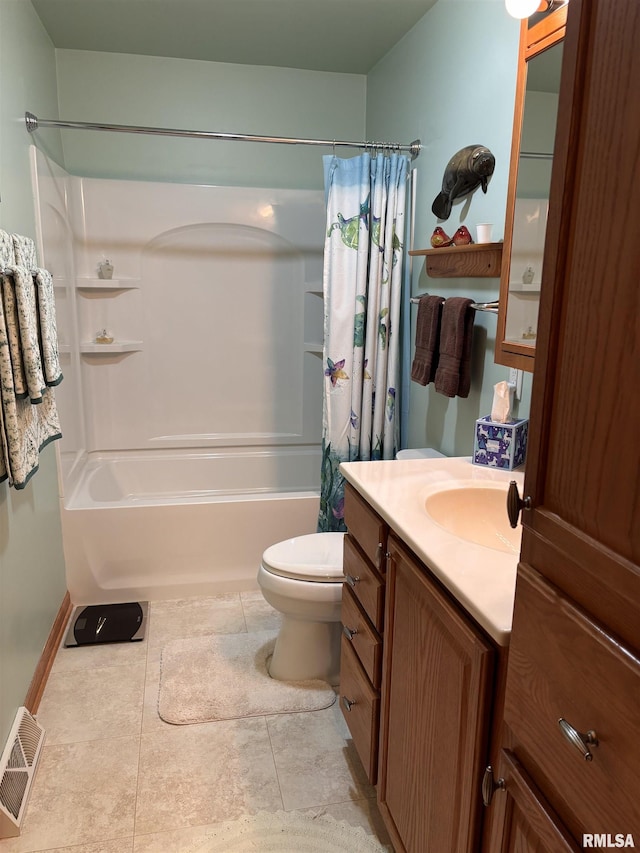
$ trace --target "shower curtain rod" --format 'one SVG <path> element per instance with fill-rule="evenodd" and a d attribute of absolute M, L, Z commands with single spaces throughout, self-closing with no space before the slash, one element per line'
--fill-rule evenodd
<path fill-rule="evenodd" d="M 25 112 L 26 129 L 31 133 L 40 128 L 56 128 L 109 131 L 125 133 L 221 140 L 311 145 L 329 147 L 344 147 L 379 150 L 408 151 L 414 160 L 419 154 L 422 147 L 419 139 L 407 145 L 372 141 L 357 142 L 340 140 L 325 140 L 268 136 L 219 132 L 175 129 L 139 126 L 40 119 L 30 112 Z"/>

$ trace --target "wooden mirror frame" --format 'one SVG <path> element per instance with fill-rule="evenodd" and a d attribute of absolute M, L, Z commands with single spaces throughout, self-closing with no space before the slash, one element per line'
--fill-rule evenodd
<path fill-rule="evenodd" d="M 501 266 L 499 308 L 497 324 L 494 359 L 496 363 L 530 372 L 534 370 L 535 346 L 505 340 L 506 325 L 509 296 L 510 272 L 518 176 L 527 76 L 527 62 L 531 59 L 564 39 L 567 15 L 566 5 L 550 13 L 531 27 L 526 19 L 521 23 L 511 154 L 507 198 L 504 241 Z"/>

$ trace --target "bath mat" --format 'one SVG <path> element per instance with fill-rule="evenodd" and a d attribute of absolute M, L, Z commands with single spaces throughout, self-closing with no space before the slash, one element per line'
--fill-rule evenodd
<path fill-rule="evenodd" d="M 338 821 L 328 815 L 315 816 L 311 813 L 289 812 L 280 811 L 275 813 L 262 812 L 214 826 L 184 853 L 346 853 L 383 853 L 392 849 L 383 845 L 361 827 L 356 828 L 344 821 Z"/>
<path fill-rule="evenodd" d="M 162 650 L 158 711 L 161 718 L 169 723 L 180 725 L 255 716 L 325 709 L 335 703 L 336 695 L 329 685 L 323 681 L 285 682 L 274 680 L 268 674 L 267 665 L 274 648 L 276 635 L 272 632 L 247 633 L 198 637 L 175 640 L 167 644 Z"/>

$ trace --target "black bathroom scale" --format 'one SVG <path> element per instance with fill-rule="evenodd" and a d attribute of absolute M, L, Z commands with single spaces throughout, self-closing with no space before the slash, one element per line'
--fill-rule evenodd
<path fill-rule="evenodd" d="M 147 620 L 148 602 L 132 602 L 126 603 L 81 606 L 74 608 L 64 643 L 64 647 L 110 643 L 139 641 L 143 639 Z"/>

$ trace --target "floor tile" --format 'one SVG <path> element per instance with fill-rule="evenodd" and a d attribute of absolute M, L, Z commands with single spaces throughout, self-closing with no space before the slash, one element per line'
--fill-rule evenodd
<path fill-rule="evenodd" d="M 55 673 L 89 669 L 106 666 L 130 665 L 145 662 L 147 654 L 147 640 L 132 642 L 89 645 L 68 648 L 61 646 L 56 655 L 51 672 Z"/>
<path fill-rule="evenodd" d="M 172 726 L 142 736 L 135 832 L 141 834 L 217 822 L 262 809 L 275 810 L 283 806 L 264 717 L 184 726 Z"/>
<path fill-rule="evenodd" d="M 363 828 L 370 834 L 374 836 L 383 844 L 388 845 L 389 851 L 394 852 L 383 821 L 377 806 L 376 800 L 371 798 L 352 800 L 346 802 L 331 804 L 313 809 L 302 809 L 306 813 L 311 812 L 318 815 L 327 814 L 339 821 L 345 821 L 352 826 L 359 826 Z"/>
<path fill-rule="evenodd" d="M 266 717 L 285 809 L 289 810 L 309 808 L 375 796 L 375 791 L 368 782 L 337 704 L 323 711 Z"/>
<path fill-rule="evenodd" d="M 39 853 L 133 853 L 133 837 L 129 837 L 111 841 L 77 845 L 67 847 L 51 849 L 44 851 L 39 851 Z M 164 853 L 170 853 L 167 849 Z"/>
<path fill-rule="evenodd" d="M 141 730 L 144 683 L 146 664 L 142 662 L 134 665 L 52 672 L 48 680 L 37 715 L 38 721 L 46 730 L 47 744 L 71 743 L 80 741 L 139 735 Z"/>
<path fill-rule="evenodd" d="M 221 633 L 241 633 L 247 630 L 239 594 L 228 594 L 206 598 L 191 598 L 152 602 L 150 606 L 149 625 L 149 660 L 159 657 L 163 646 L 172 639 Z"/>
<path fill-rule="evenodd" d="M 119 738 L 112 739 L 43 747 L 20 837 L 1 842 L 2 853 L 29 853 L 52 850 L 75 845 L 84 845 L 118 839 L 130 839 L 133 835 L 139 738 Z M 130 841 L 124 841 L 124 850 Z"/>

